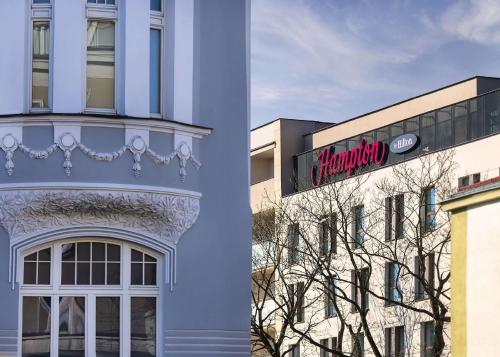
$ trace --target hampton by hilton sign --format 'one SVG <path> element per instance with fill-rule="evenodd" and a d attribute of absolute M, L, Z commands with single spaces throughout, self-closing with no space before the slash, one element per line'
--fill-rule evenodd
<path fill-rule="evenodd" d="M 413 134 L 405 134 L 396 138 L 391 142 L 390 146 L 380 141 L 376 141 L 370 144 L 366 143 L 362 138 L 358 147 L 336 154 L 334 147 L 330 147 L 322 151 L 319 156 L 317 162 L 312 163 L 310 171 L 312 186 L 317 187 L 327 180 L 327 178 L 346 172 L 349 177 L 356 169 L 373 164 L 379 166 L 384 164 L 390 151 L 396 154 L 402 154 L 411 150 L 418 144 L 418 137 Z"/>

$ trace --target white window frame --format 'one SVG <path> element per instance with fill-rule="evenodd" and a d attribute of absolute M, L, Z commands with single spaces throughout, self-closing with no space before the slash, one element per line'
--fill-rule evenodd
<path fill-rule="evenodd" d="M 36 113 L 46 113 L 52 111 L 53 66 L 53 57 L 54 49 L 53 51 L 54 36 L 52 16 L 52 0 L 46 4 L 37 4 L 33 3 L 33 0 L 30 0 L 31 8 L 30 21 L 27 22 L 29 27 L 28 31 L 27 52 L 30 56 L 26 56 L 27 61 L 25 66 L 27 75 L 26 80 L 27 85 L 26 92 L 26 104 L 27 112 Z M 33 27 L 35 22 L 42 22 L 44 21 L 49 22 L 50 35 L 49 40 L 49 60 L 48 65 L 49 69 L 48 84 L 48 99 L 47 108 L 32 107 L 33 100 L 32 96 L 33 76 Z"/>
<path fill-rule="evenodd" d="M 82 102 L 85 113 L 106 114 L 116 114 L 118 111 L 117 107 L 119 102 L 119 98 L 118 83 L 121 83 L 121 78 L 118 78 L 120 72 L 118 67 L 120 62 L 119 57 L 120 42 L 118 28 L 119 26 L 118 11 L 120 0 L 115 0 L 115 5 L 87 3 L 85 0 L 86 14 L 83 35 L 84 40 L 83 45 L 83 70 L 84 76 L 83 81 Z M 113 108 L 101 108 L 87 107 L 87 39 L 88 25 L 89 21 L 97 21 L 110 21 L 114 22 L 115 37 L 114 70 L 114 95 Z"/>
<path fill-rule="evenodd" d="M 160 119 L 163 118 L 163 114 L 165 111 L 164 106 L 164 102 L 163 98 L 165 91 L 164 85 L 165 81 L 165 71 L 164 67 L 165 52 L 165 7 L 166 5 L 164 0 L 161 0 L 161 12 L 150 10 L 150 29 L 160 30 L 160 77 L 159 100 L 159 105 L 160 113 L 155 113 L 151 112 L 150 115 L 152 118 L 156 118 Z M 148 107 L 149 103 L 150 97 L 148 97 Z"/>
<path fill-rule="evenodd" d="M 68 296 L 85 297 L 85 356 L 91 356 L 90 351 L 95 351 L 95 320 L 96 298 L 107 296 L 120 298 L 120 357 L 130 356 L 131 338 L 130 313 L 132 297 L 156 297 L 156 355 L 161 356 L 163 343 L 161 333 L 163 324 L 160 300 L 162 295 L 163 261 L 160 254 L 140 245 L 111 239 L 89 237 L 73 238 L 42 245 L 21 252 L 22 260 L 20 267 L 20 275 L 23 279 L 19 289 L 18 324 L 18 349 L 17 356 L 22 357 L 22 345 L 23 297 L 28 296 L 51 296 L 51 328 L 50 353 L 51 357 L 56 357 L 58 353 L 59 309 L 59 297 Z M 98 242 L 119 245 L 121 250 L 120 265 L 120 285 L 61 285 L 61 247 L 63 243 Z M 47 247 L 51 247 L 51 285 L 24 284 L 24 257 Z M 156 277 L 157 286 L 147 285 L 131 285 L 131 249 L 138 250 L 155 258 L 157 262 Z"/>

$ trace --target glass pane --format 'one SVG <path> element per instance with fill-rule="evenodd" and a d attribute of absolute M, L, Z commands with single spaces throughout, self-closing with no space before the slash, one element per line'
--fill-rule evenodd
<path fill-rule="evenodd" d="M 80 261 L 90 261 L 90 243 L 78 243 L 77 246 L 77 260 Z"/>
<path fill-rule="evenodd" d="M 131 266 L 131 284 L 136 285 L 142 285 L 143 283 L 143 264 L 141 263 L 132 263 Z"/>
<path fill-rule="evenodd" d="M 62 247 L 62 260 L 65 261 L 74 261 L 75 259 L 75 244 L 71 243 L 72 244 L 63 244 Z"/>
<path fill-rule="evenodd" d="M 23 280 L 24 284 L 36 284 L 36 264 L 38 263 L 32 262 L 25 262 L 24 265 L 24 278 Z"/>
<path fill-rule="evenodd" d="M 101 285 L 105 284 L 105 263 L 92 263 L 92 284 L 97 285 Z"/>
<path fill-rule="evenodd" d="M 61 280 L 61 284 L 66 285 L 71 285 L 75 284 L 75 263 L 71 262 L 70 263 L 64 262 L 62 264 Z"/>
<path fill-rule="evenodd" d="M 33 3 L 36 4 L 50 4 L 50 0 L 33 0 Z"/>
<path fill-rule="evenodd" d="M 59 298 L 59 357 L 68 357 L 85 356 L 85 297 L 74 297 L 66 296 Z"/>
<path fill-rule="evenodd" d="M 161 0 L 150 0 L 150 10 L 155 11 L 161 11 Z"/>
<path fill-rule="evenodd" d="M 131 297 L 131 357 L 139 357 L 156 356 L 156 298 L 152 297 Z"/>
<path fill-rule="evenodd" d="M 41 261 L 50 261 L 51 259 L 51 249 L 49 248 L 47 248 L 40 251 L 39 252 L 38 260 Z"/>
<path fill-rule="evenodd" d="M 131 260 L 137 262 L 141 262 L 143 261 L 143 257 L 142 253 L 136 250 L 132 249 L 131 258 Z"/>
<path fill-rule="evenodd" d="M 120 297 L 96 297 L 96 357 L 120 357 Z"/>
<path fill-rule="evenodd" d="M 120 283 L 120 263 L 107 263 L 107 284 L 114 285 L 119 285 Z"/>
<path fill-rule="evenodd" d="M 483 135 L 484 123 L 484 115 L 483 117 L 484 110 L 482 110 L 483 104 L 483 97 L 478 97 L 480 98 L 469 100 L 469 109 L 470 133 L 471 131 L 470 138 L 475 139 Z"/>
<path fill-rule="evenodd" d="M 46 284 L 46 285 L 50 284 L 50 263 L 46 262 L 41 262 L 43 263 L 38 263 L 38 284 Z"/>
<path fill-rule="evenodd" d="M 421 142 L 421 147 L 423 152 L 429 152 L 434 150 L 435 144 L 435 112 L 434 112 L 423 115 L 421 118 L 421 134 L 420 138 Z"/>
<path fill-rule="evenodd" d="M 87 101 L 86 105 L 90 108 L 102 108 L 113 109 L 114 105 L 115 49 L 115 24 L 111 21 L 101 21 L 93 20 L 88 22 L 87 37 L 87 84 L 86 97 Z"/>
<path fill-rule="evenodd" d="M 146 263 L 144 267 L 145 271 L 144 274 L 144 284 L 147 285 L 156 285 L 156 263 Z"/>
<path fill-rule="evenodd" d="M 50 22 L 33 22 L 33 30 L 32 77 L 32 108 L 48 108 L 49 103 L 49 92 L 48 88 L 49 82 L 49 64 L 50 42 Z"/>
<path fill-rule="evenodd" d="M 90 263 L 77 263 L 77 285 L 86 285 L 90 284 Z"/>
<path fill-rule="evenodd" d="M 105 244 L 103 243 L 92 243 L 92 260 L 95 261 L 105 261 Z"/>
<path fill-rule="evenodd" d="M 120 260 L 120 246 L 112 244 L 107 244 L 107 260 L 110 261 L 114 261 L 119 262 Z"/>
<path fill-rule="evenodd" d="M 37 252 L 36 252 L 34 253 L 33 253 L 29 255 L 24 258 L 25 261 L 37 261 Z"/>
<path fill-rule="evenodd" d="M 454 144 L 460 144 L 467 141 L 468 135 L 468 119 L 467 102 L 462 102 L 454 106 Z"/>
<path fill-rule="evenodd" d="M 451 111 L 451 107 L 447 107 L 438 111 L 437 118 L 437 141 L 436 143 L 438 148 L 445 148 L 451 146 L 452 142 L 452 132 Z"/>
<path fill-rule="evenodd" d="M 160 113 L 160 104 L 161 62 L 161 31 L 157 29 L 150 29 L 150 79 L 150 113 Z"/>
<path fill-rule="evenodd" d="M 149 255 L 145 254 L 144 253 L 145 261 L 148 262 L 156 262 L 156 259 L 153 257 Z"/>
<path fill-rule="evenodd" d="M 486 134 L 491 134 L 500 131 L 500 92 L 497 92 L 486 95 L 484 98 L 485 104 L 485 114 Z"/>
<path fill-rule="evenodd" d="M 22 345 L 22 356 L 50 356 L 50 338 L 51 316 L 51 297 L 23 297 Z"/>

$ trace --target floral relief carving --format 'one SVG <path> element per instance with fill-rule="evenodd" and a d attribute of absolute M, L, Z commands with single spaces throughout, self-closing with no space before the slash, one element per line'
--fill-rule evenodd
<path fill-rule="evenodd" d="M 66 227 L 89 226 L 100 226 L 124 229 L 148 235 L 160 240 L 168 240 L 175 244 L 183 233 L 193 225 L 199 214 L 199 198 L 195 197 L 166 193 L 94 190 L 56 190 L 28 190 L 6 191 L 0 192 L 0 222 L 9 234 L 11 239 L 19 240 L 35 234 Z"/>
<path fill-rule="evenodd" d="M 172 153 L 165 155 L 158 154 L 153 151 L 140 136 L 135 136 L 130 139 L 129 142 L 113 152 L 97 152 L 86 146 L 80 142 L 70 133 L 63 133 L 56 141 L 56 142 L 44 150 L 33 150 L 17 140 L 12 134 L 5 134 L 0 141 L 0 146 L 6 155 L 6 159 L 5 168 L 9 176 L 13 175 L 15 165 L 13 159 L 15 151 L 18 150 L 25 154 L 32 159 L 47 159 L 58 149 L 62 150 L 64 154 L 63 168 L 67 176 L 71 175 L 72 164 L 71 159 L 72 152 L 77 148 L 90 159 L 98 161 L 106 161 L 110 162 L 119 158 L 128 150 L 133 154 L 133 162 L 132 170 L 135 176 L 139 176 L 142 170 L 141 163 L 142 154 L 147 154 L 156 164 L 167 165 L 175 158 L 178 158 L 180 170 L 179 172 L 181 181 L 184 181 L 187 174 L 186 166 L 189 161 L 197 170 L 202 164 L 194 157 L 188 144 L 184 142 L 179 143 L 179 144 Z"/>

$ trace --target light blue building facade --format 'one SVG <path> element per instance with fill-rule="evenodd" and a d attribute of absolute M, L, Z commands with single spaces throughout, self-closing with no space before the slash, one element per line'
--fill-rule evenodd
<path fill-rule="evenodd" d="M 6 40 L 0 53 L 0 302 L 0 356 L 249 356 L 251 233 L 248 168 L 249 96 L 248 0 L 1 0 L 0 5 L 0 29 Z"/>

